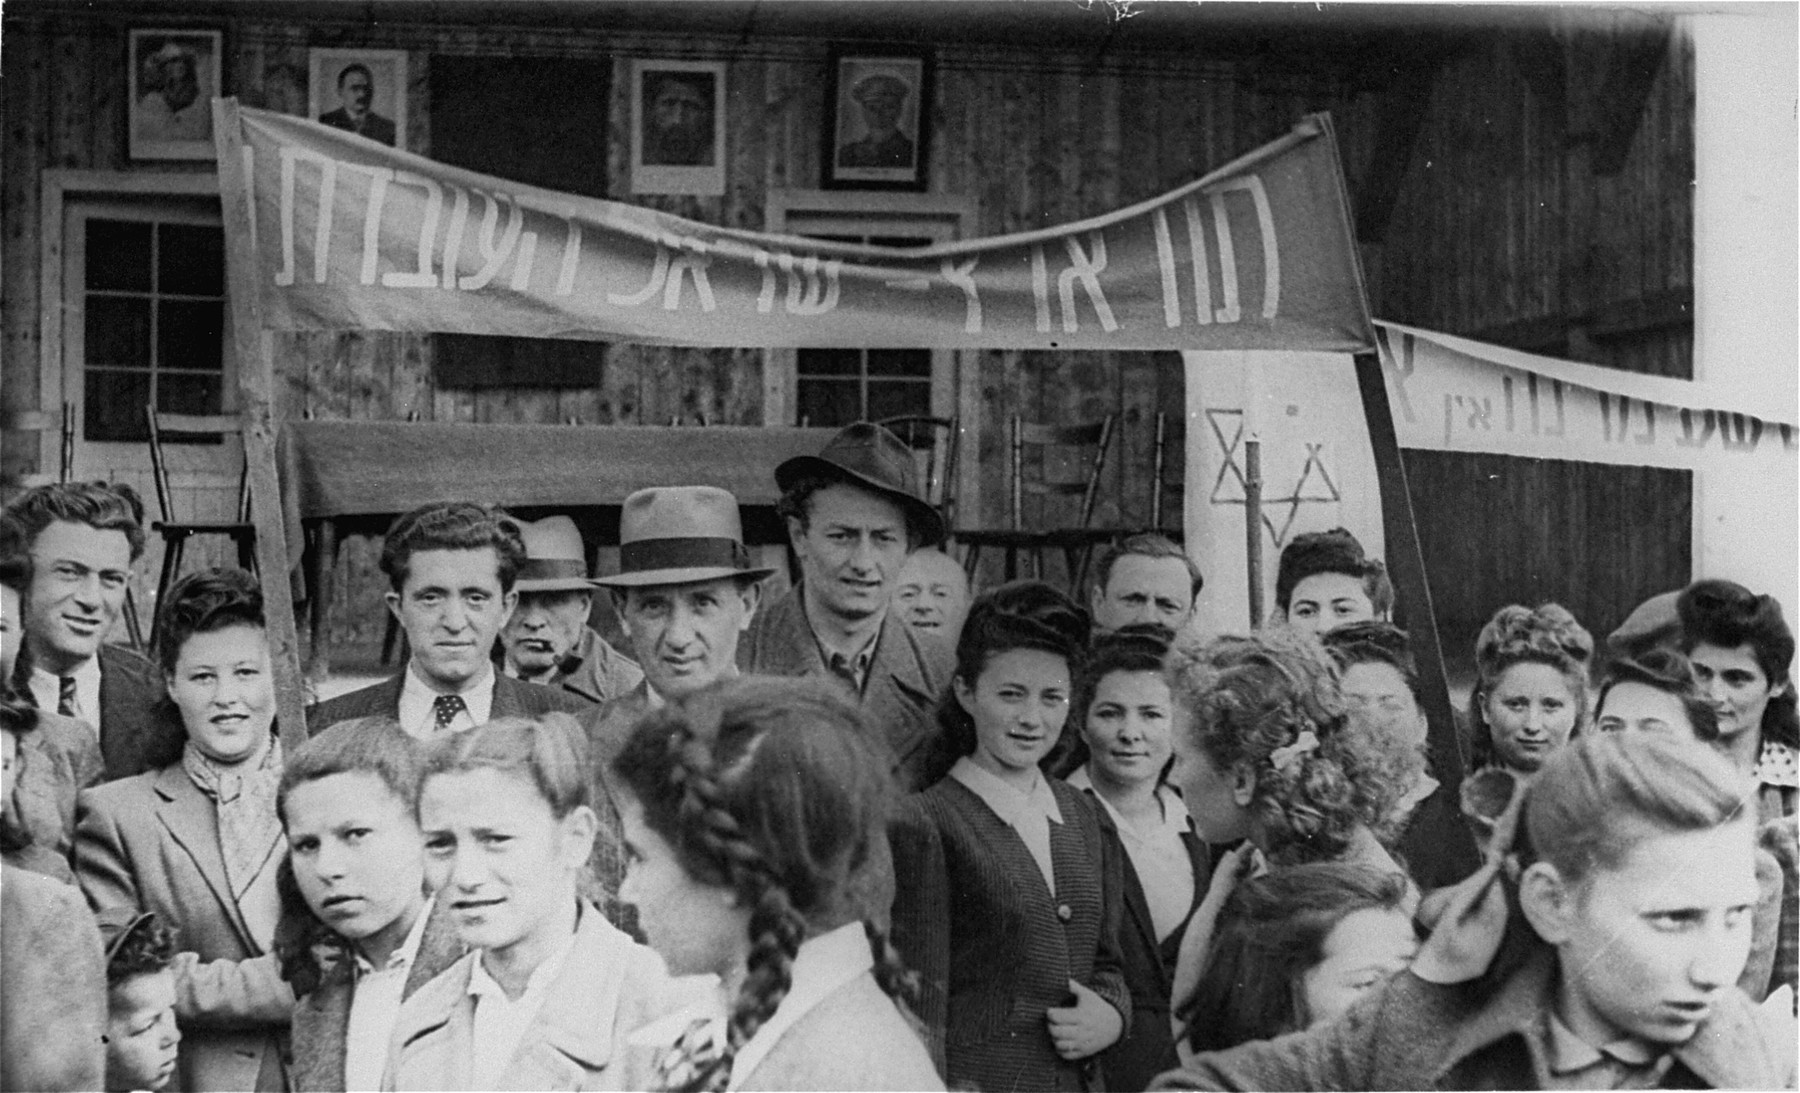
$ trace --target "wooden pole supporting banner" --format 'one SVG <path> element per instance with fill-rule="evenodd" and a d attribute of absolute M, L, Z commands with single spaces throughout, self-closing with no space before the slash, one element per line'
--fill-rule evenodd
<path fill-rule="evenodd" d="M 273 670 L 278 721 L 283 747 L 290 754 L 305 741 L 304 694 L 287 544 L 275 452 L 273 338 L 263 327 L 254 279 L 256 268 L 249 172 L 235 98 L 213 99 L 213 118 L 226 253 L 227 291 L 238 371 L 244 448 L 249 480 L 256 555 Z"/>
<path fill-rule="evenodd" d="M 1452 802 L 1460 801 L 1459 787 L 1467 761 L 1450 702 L 1446 672 L 1405 470 L 1400 451 L 1379 355 L 1372 352 L 1355 355 L 1357 380 L 1371 442 L 1381 496 L 1387 560 L 1400 604 L 1404 605 L 1407 629 L 1419 676 L 1428 724 L 1431 773 Z M 1462 874 L 1472 873 L 1481 864 L 1473 836 L 1466 825 L 1455 824 L 1441 833 L 1447 843 L 1441 850 Z"/>
<path fill-rule="evenodd" d="M 1252 630 L 1259 628 L 1264 620 L 1262 536 L 1262 485 L 1260 439 L 1252 434 L 1244 442 L 1245 536 L 1249 623 Z"/>

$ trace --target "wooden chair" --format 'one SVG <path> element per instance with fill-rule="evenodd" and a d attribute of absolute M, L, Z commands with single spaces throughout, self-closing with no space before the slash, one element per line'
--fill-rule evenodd
<path fill-rule="evenodd" d="M 213 438 L 221 442 L 241 437 L 241 422 L 236 415 L 196 415 L 158 412 L 153 405 L 146 408 L 153 477 L 161 519 L 151 523 L 151 529 L 163 538 L 164 554 L 157 589 L 157 612 L 180 570 L 187 540 L 196 536 L 226 536 L 235 544 L 239 567 L 254 570 L 254 525 L 251 521 L 247 460 L 240 467 L 235 519 L 224 521 L 186 521 L 176 518 L 164 444 L 171 436 Z M 154 649 L 155 631 L 153 617 L 152 645 Z"/>
<path fill-rule="evenodd" d="M 1164 527 L 1164 508 L 1170 492 L 1179 493 L 1184 483 L 1181 471 L 1185 466 L 1185 415 L 1159 412 L 1154 415 L 1154 444 L 1149 529 L 1162 534 L 1178 544 L 1183 541 L 1184 527 Z M 1171 470 L 1176 471 L 1171 482 Z"/>
<path fill-rule="evenodd" d="M 957 419 L 918 415 L 902 415 L 881 420 L 877 423 L 895 434 L 913 450 L 920 465 L 920 480 L 925 486 L 926 499 L 943 517 L 946 529 L 954 528 L 956 478 L 958 466 L 959 429 Z"/>
<path fill-rule="evenodd" d="M 1018 554 L 1029 551 L 1033 559 L 1033 576 L 1043 577 L 1045 552 L 1056 547 L 1064 552 L 1072 589 L 1079 590 L 1092 546 L 1116 538 L 1119 529 L 1090 527 L 1115 422 L 1111 414 L 1096 422 L 1068 425 L 1029 423 L 1014 415 L 1011 422 L 1008 469 L 1009 489 L 1009 526 L 1004 529 L 987 529 L 958 532 L 958 539 L 968 547 L 964 560 L 965 569 L 973 575 L 983 547 L 993 546 L 1005 551 L 1005 580 L 1016 578 Z M 1027 497 L 1043 500 L 1080 498 L 1076 523 L 1050 528 L 1027 528 L 1025 506 Z M 1091 449 L 1092 455 L 1058 461 L 1051 456 L 1054 449 Z M 1041 450 L 1037 475 L 1028 474 L 1027 447 Z M 1073 465 L 1077 474 L 1056 474 L 1056 469 Z"/>

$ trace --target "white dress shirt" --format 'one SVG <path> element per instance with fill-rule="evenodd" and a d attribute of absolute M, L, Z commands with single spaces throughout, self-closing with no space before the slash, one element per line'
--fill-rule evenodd
<path fill-rule="evenodd" d="M 419 739 L 427 739 L 437 734 L 434 702 L 441 692 L 433 689 L 421 679 L 410 662 L 405 671 L 398 708 L 399 722 L 408 734 Z M 463 699 L 465 706 L 448 728 L 453 732 L 460 732 L 486 722 L 490 719 L 496 676 L 491 664 L 485 664 L 482 674 L 467 682 L 457 694 Z"/>
<path fill-rule="evenodd" d="M 427 899 L 405 938 L 383 967 L 377 969 L 358 953 L 355 957 L 355 978 L 348 1018 L 345 1052 L 345 1088 L 351 1092 L 379 1090 L 389 1054 L 390 1042 L 403 999 L 404 988 L 421 945 L 425 925 L 432 911 L 434 900 Z"/>
<path fill-rule="evenodd" d="M 503 1088 L 502 1078 L 541 1008 L 550 987 L 560 975 L 574 944 L 576 936 L 572 931 L 568 938 L 530 974 L 524 991 L 517 1000 L 510 999 L 504 990 L 485 969 L 482 954 L 477 956 L 472 969 L 468 992 L 475 1000 L 472 1035 L 471 1081 L 468 1088 L 478 1090 Z"/>
<path fill-rule="evenodd" d="M 1054 793 L 1039 771 L 1032 770 L 1034 781 L 1030 791 L 1021 792 L 964 756 L 952 768 L 949 776 L 976 794 L 1000 819 L 1017 832 L 1039 867 L 1048 888 L 1053 895 L 1057 890 L 1052 856 L 1049 823 L 1064 823 Z"/>
<path fill-rule="evenodd" d="M 1161 810 L 1160 820 L 1140 828 L 1116 809 L 1110 801 L 1096 790 L 1092 794 L 1111 817 L 1144 894 L 1158 942 L 1163 941 L 1186 921 L 1192 907 L 1196 881 L 1191 858 L 1182 837 L 1191 825 L 1184 802 L 1171 786 L 1159 785 L 1155 796 Z M 1090 769 L 1085 765 L 1068 777 L 1068 783 L 1079 790 L 1093 790 Z"/>
<path fill-rule="evenodd" d="M 101 670 L 99 657 L 90 658 L 72 672 L 76 688 L 76 707 L 72 715 L 86 723 L 99 736 L 101 704 L 100 700 Z M 38 709 L 59 713 L 60 677 L 33 664 L 29 686 Z"/>

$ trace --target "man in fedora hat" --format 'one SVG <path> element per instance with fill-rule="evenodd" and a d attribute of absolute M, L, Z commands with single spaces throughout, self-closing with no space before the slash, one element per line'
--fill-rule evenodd
<path fill-rule="evenodd" d="M 635 689 L 584 718 L 597 763 L 610 764 L 641 714 L 738 673 L 739 636 L 749 628 L 760 599 L 760 582 L 774 570 L 753 566 L 743 539 L 738 503 L 730 492 L 711 486 L 648 488 L 628 496 L 621 511 L 620 573 L 594 582 L 610 589 L 626 638 L 644 673 Z"/>
<path fill-rule="evenodd" d="M 919 790 L 937 729 L 935 709 L 952 676 L 953 650 L 945 641 L 907 626 L 889 604 L 910 549 L 943 539 L 943 517 L 919 493 L 912 450 L 892 432 L 872 423 L 858 422 L 840 431 L 817 456 L 799 456 L 781 463 L 774 475 L 783 495 L 778 506 L 801 566 L 802 580 L 756 622 L 738 659 L 745 671 L 775 675 L 831 675 L 858 696 L 865 718 L 893 750 L 902 784 L 909 790 Z"/>
<path fill-rule="evenodd" d="M 604 703 L 633 689 L 644 677 L 640 668 L 587 625 L 595 583 L 588 578 L 582 540 L 574 521 L 566 515 L 553 515 L 537 521 L 517 521 L 527 554 L 513 586 L 519 595 L 515 611 L 501 631 L 496 653 L 506 676 L 559 688 L 595 703 Z"/>

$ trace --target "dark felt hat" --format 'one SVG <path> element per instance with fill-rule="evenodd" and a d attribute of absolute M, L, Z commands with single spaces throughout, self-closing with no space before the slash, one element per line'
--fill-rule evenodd
<path fill-rule="evenodd" d="M 841 430 L 817 456 L 798 456 L 782 462 L 775 471 L 776 484 L 785 494 L 797 481 L 809 475 L 818 475 L 865 488 L 900 504 L 922 544 L 932 544 L 943 540 L 945 529 L 941 513 L 925 499 L 917 481 L 917 467 L 912 449 L 891 431 L 871 422 L 857 422 Z"/>

